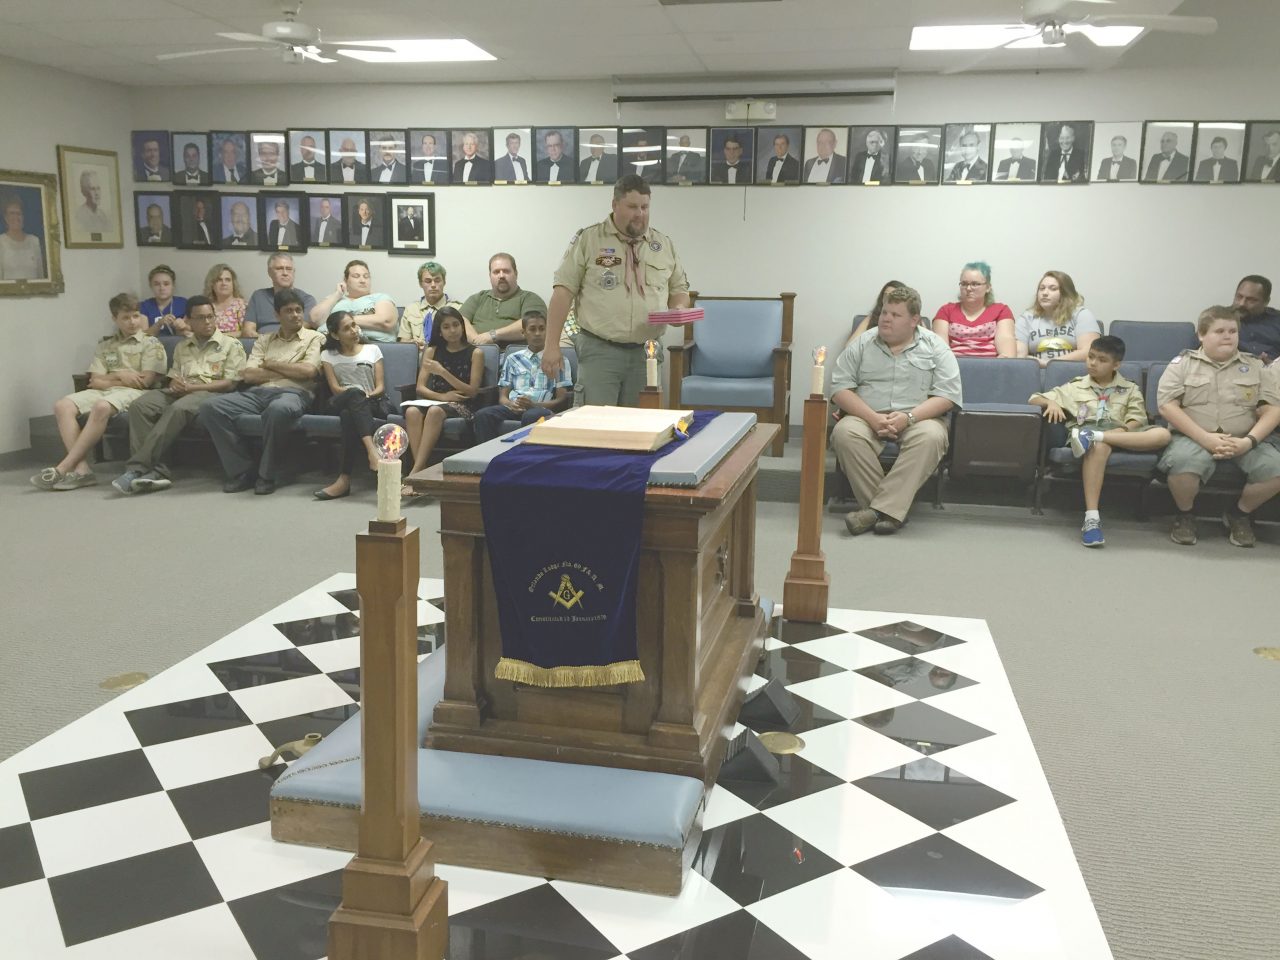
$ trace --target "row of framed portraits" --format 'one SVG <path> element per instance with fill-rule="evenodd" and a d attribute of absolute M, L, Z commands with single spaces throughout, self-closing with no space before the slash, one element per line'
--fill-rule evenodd
<path fill-rule="evenodd" d="M 434 198 L 433 192 L 362 192 L 328 193 L 276 192 L 242 193 L 206 190 L 134 191 L 138 247 L 174 247 L 197 250 L 246 249 L 298 253 L 313 248 L 336 248 L 410 255 L 434 255 L 436 246 Z"/>
<path fill-rule="evenodd" d="M 134 182 L 197 187 L 274 188 L 292 185 L 432 185 L 614 183 L 621 175 L 637 174 L 649 183 L 678 185 L 931 184 L 1142 182 L 1157 183 L 1280 183 L 1280 121 L 1057 121 L 926 125 L 703 127 L 515 127 L 387 130 L 291 129 L 286 131 L 132 132 Z"/>

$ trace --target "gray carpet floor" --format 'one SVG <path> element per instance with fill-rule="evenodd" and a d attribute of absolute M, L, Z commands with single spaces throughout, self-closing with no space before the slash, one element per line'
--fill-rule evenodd
<path fill-rule="evenodd" d="M 1108 546 L 1093 552 L 1079 546 L 1077 514 L 1032 518 L 1025 509 L 950 505 L 941 512 L 921 504 L 900 536 L 848 538 L 838 515 L 825 518 L 832 606 L 983 618 L 988 621 L 1112 947 L 1118 960 L 1275 960 L 1280 954 L 1274 891 L 1280 888 L 1280 663 L 1261 660 L 1251 649 L 1277 642 L 1274 596 L 1280 559 L 1280 529 L 1263 525 L 1256 550 L 1233 549 L 1218 526 L 1202 521 L 1200 545 L 1181 549 L 1168 542 L 1165 520 L 1144 523 L 1103 513 Z M 106 485 L 68 493 L 37 493 L 25 481 L 40 463 L 10 456 L 0 471 L 0 525 L 7 548 L 0 556 L 0 591 L 6 612 L 0 650 L 0 758 L 11 755 L 110 698 L 97 684 L 124 671 L 159 672 L 332 573 L 354 570 L 354 536 L 374 514 L 370 485 L 344 501 L 317 503 L 309 495 L 324 479 L 314 475 L 267 498 L 223 495 L 208 472 L 152 497 L 120 498 Z M 757 586 L 763 595 L 779 598 L 795 534 L 795 505 L 761 502 L 757 540 Z M 437 508 L 429 502 L 407 512 L 424 533 L 423 576 L 442 575 Z"/>

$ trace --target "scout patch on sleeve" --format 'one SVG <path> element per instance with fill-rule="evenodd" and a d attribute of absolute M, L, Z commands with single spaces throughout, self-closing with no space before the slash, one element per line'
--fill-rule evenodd
<path fill-rule="evenodd" d="M 659 252 L 662 250 L 663 246 L 661 242 L 655 239 L 650 242 L 649 245 L 650 249 L 654 252 Z"/>
<path fill-rule="evenodd" d="M 581 234 L 585 228 L 582 228 L 575 232 L 569 241 L 569 245 L 572 246 L 577 242 Z"/>

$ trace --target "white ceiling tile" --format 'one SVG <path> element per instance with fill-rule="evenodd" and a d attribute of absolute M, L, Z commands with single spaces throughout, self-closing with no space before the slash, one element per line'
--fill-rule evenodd
<path fill-rule="evenodd" d="M 219 39 L 215 33 L 226 29 L 221 23 L 211 20 L 166 18 L 149 20 L 144 23 L 132 20 L 83 20 L 75 22 L 47 24 L 43 29 L 48 35 L 69 41 L 95 46 L 112 45 L 146 45 L 155 46 L 189 43 L 200 43 Z"/>

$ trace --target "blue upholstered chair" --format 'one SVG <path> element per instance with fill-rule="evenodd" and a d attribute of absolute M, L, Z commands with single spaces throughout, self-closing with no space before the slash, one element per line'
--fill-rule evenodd
<path fill-rule="evenodd" d="M 1125 355 L 1126 360 L 1147 363 L 1158 361 L 1168 361 L 1185 349 L 1193 349 L 1199 345 L 1194 323 L 1188 322 L 1148 321 L 1130 321 L 1118 320 L 1111 324 L 1110 335 L 1118 337 L 1124 341 L 1126 346 Z"/>
<path fill-rule="evenodd" d="M 781 457 L 789 428 L 789 394 L 794 293 L 765 298 L 702 296 L 693 291 L 690 302 L 706 311 L 704 320 L 685 326 L 683 343 L 668 347 L 671 364 L 669 393 L 671 408 L 751 412 L 762 422 L 780 425 L 769 454 Z"/>
<path fill-rule="evenodd" d="M 1028 358 L 1013 359 L 958 357 L 963 394 L 963 408 L 954 415 L 948 476 L 960 479 L 976 476 L 997 476 L 1024 480 L 1031 484 L 1032 503 L 1035 510 L 1034 487 L 1038 472 L 1042 412 L 1028 402 L 1031 395 L 1040 389 L 1040 367 L 1036 360 Z"/>

